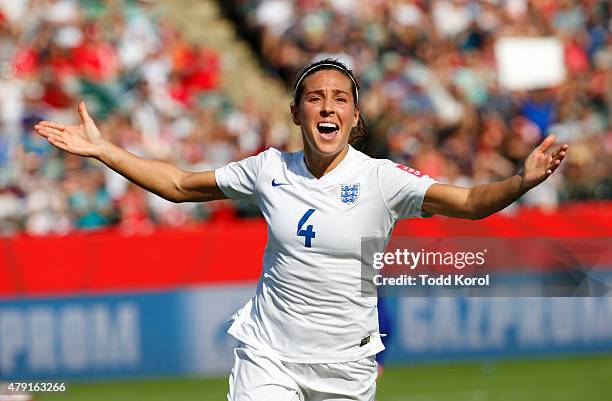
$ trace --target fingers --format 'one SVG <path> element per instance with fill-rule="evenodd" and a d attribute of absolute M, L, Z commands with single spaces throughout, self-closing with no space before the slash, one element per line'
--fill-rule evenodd
<path fill-rule="evenodd" d="M 553 173 L 560 164 L 562 162 L 558 159 L 553 161 L 552 166 L 547 169 L 546 172 L 549 175 Z"/>
<path fill-rule="evenodd" d="M 62 135 L 63 130 L 62 130 L 48 126 L 38 124 L 34 126 L 34 127 L 37 133 L 44 137 L 48 139 L 50 137 L 61 137 Z"/>
<path fill-rule="evenodd" d="M 48 142 L 62 150 L 67 151 L 68 151 L 68 147 L 67 145 L 61 137 L 59 137 L 51 136 L 47 138 L 48 140 Z"/>
<path fill-rule="evenodd" d="M 48 138 L 48 135 L 43 128 L 43 127 L 37 124 L 34 127 L 35 132 L 40 135 L 46 138 Z"/>
<path fill-rule="evenodd" d="M 565 157 L 566 153 L 569 148 L 569 144 L 563 144 L 556 150 L 553 153 L 546 156 L 547 160 L 548 167 L 545 172 L 548 175 L 552 174 L 557 168 Z M 556 139 L 555 135 L 552 134 L 547 137 L 544 140 L 537 148 L 540 152 L 544 153 L 551 148 L 551 146 L 555 143 Z"/>
<path fill-rule="evenodd" d="M 41 126 L 53 128 L 64 131 L 62 130 L 66 129 L 66 126 L 64 125 L 59 123 L 48 121 L 41 121 L 35 125 L 34 128 L 38 127 L 36 126 Z"/>
<path fill-rule="evenodd" d="M 66 143 L 61 131 L 57 129 L 48 127 L 41 127 L 39 125 L 37 129 L 36 127 L 36 132 L 47 139 L 49 143 L 60 148 L 65 150 Z"/>
<path fill-rule="evenodd" d="M 550 157 L 549 168 L 545 171 L 548 175 L 552 174 L 558 167 L 562 161 L 565 157 L 569 148 L 569 144 L 563 144 L 560 148 L 555 151 Z"/>
<path fill-rule="evenodd" d="M 541 151 L 541 152 L 545 152 L 554 144 L 556 139 L 555 135 L 548 135 L 544 140 L 538 147 L 537 149 Z"/>
<path fill-rule="evenodd" d="M 563 144 L 554 152 L 551 155 L 553 161 L 557 160 L 561 161 L 566 155 L 569 148 L 569 144 Z"/>
<path fill-rule="evenodd" d="M 89 114 L 86 108 L 85 102 L 83 101 L 81 101 L 78 106 L 78 110 L 82 120 L 84 123 L 90 121 L 92 121 L 92 119 Z"/>
<path fill-rule="evenodd" d="M 52 123 L 46 121 L 42 121 L 34 126 L 36 133 L 46 138 L 50 144 L 57 147 L 62 150 L 68 151 L 68 145 L 63 135 L 63 129 L 59 129 L 54 127 L 64 127 L 60 124 Z"/>
<path fill-rule="evenodd" d="M 47 139 L 49 143 L 63 150 L 68 150 L 68 146 L 65 140 L 62 135 L 63 131 L 46 125 L 36 124 L 35 127 L 36 132 Z"/>
<path fill-rule="evenodd" d="M 563 144 L 557 148 L 553 154 L 554 155 L 558 155 L 559 153 L 567 151 L 567 150 L 569 147 L 569 145 L 567 144 Z"/>
<path fill-rule="evenodd" d="M 549 165 L 547 169 L 546 170 L 546 174 L 549 175 L 553 173 L 556 169 L 558 165 L 559 164 L 555 162 L 557 161 L 552 161 Z"/>

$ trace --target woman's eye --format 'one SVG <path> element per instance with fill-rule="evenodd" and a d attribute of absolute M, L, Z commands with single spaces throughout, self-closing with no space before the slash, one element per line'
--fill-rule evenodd
<path fill-rule="evenodd" d="M 336 101 L 341 102 L 347 102 L 347 99 L 345 98 L 337 98 Z"/>

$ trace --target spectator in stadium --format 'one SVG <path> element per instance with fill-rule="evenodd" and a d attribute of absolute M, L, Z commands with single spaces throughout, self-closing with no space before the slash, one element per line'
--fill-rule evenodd
<path fill-rule="evenodd" d="M 260 28 L 261 54 L 266 69 L 290 78 L 304 62 L 319 53 L 343 52 L 353 59 L 356 72 L 363 78 L 362 107 L 371 124 L 369 146 L 372 155 L 411 165 L 445 183 L 477 184 L 496 181 L 518 167 L 536 142 L 551 132 L 575 149 L 562 172 L 519 201 L 524 205 L 555 209 L 563 201 L 612 199 L 609 171 L 612 166 L 612 38 L 608 24 L 610 13 L 607 1 L 575 2 L 560 1 L 528 2 L 524 0 L 492 2 L 439 0 L 426 2 L 381 0 L 335 1 L 238 0 L 222 2 L 245 11 L 245 22 Z M 213 168 L 256 153 L 272 143 L 279 147 L 289 146 L 289 124 L 276 113 L 247 110 L 251 106 L 229 103 L 220 85 L 224 64 L 214 51 L 194 44 L 150 7 L 155 2 L 44 0 L 36 1 L 0 1 L 0 189 L 14 190 L 18 200 L 9 220 L 0 219 L 0 231 L 29 230 L 36 210 L 27 207 L 33 186 L 24 186 L 27 160 L 34 153 L 42 157 L 38 178 L 50 178 L 56 188 L 65 188 L 73 178 L 65 169 L 65 157 L 56 151 L 44 152 L 27 144 L 30 113 L 37 118 L 66 121 L 78 98 L 87 97 L 89 108 L 106 121 L 128 119 L 121 131 L 133 131 L 130 135 L 102 127 L 102 131 L 117 138 L 134 153 L 151 158 L 164 158 L 188 170 Z M 562 85 L 534 93 L 510 92 L 496 82 L 495 40 L 507 35 L 556 36 L 563 45 L 567 76 Z M 109 224 L 121 223 L 120 200 L 127 188 L 126 180 L 109 171 L 104 183 L 113 200 L 113 216 Z M 141 210 L 155 223 L 177 220 L 158 217 L 181 212 L 149 195 Z M 62 234 L 75 230 L 80 212 L 65 200 L 65 224 L 54 213 L 41 227 L 62 227 Z M 166 150 L 180 148 L 179 142 L 191 151 L 165 155 Z M 200 114 L 215 114 L 214 118 L 205 118 L 210 129 L 202 129 Z M 186 212 L 189 222 L 210 214 Z M 496 137 L 489 122 L 501 117 Z M 503 168 L 490 169 L 489 160 L 497 160 Z M 215 144 L 199 138 L 207 135 L 216 135 Z M 191 126 L 198 126 L 199 139 L 194 137 Z M 198 206 L 210 212 L 210 204 Z M 89 168 L 101 168 L 95 162 Z M 35 230 L 42 235 L 49 230 Z"/>
<path fill-rule="evenodd" d="M 135 153 L 152 158 L 165 158 L 185 168 L 217 167 L 237 158 L 254 153 L 264 141 L 265 129 L 275 122 L 262 112 L 238 125 L 229 117 L 240 112 L 243 106 L 232 101 L 221 85 L 222 66 L 217 52 L 190 41 L 164 19 L 157 18 L 150 1 L 101 1 L 41 0 L 37 1 L 0 1 L 0 191 L 10 203 L 0 221 L 0 232 L 15 233 L 22 231 L 36 235 L 67 234 L 76 229 L 109 227 L 116 224 L 123 229 L 134 225 L 135 215 L 156 225 L 190 223 L 207 218 L 212 210 L 206 205 L 190 208 L 172 204 L 152 195 L 145 196 L 143 202 L 131 202 L 130 213 L 123 211 L 121 201 L 128 192 L 127 180 L 108 170 L 94 196 L 86 186 L 87 176 L 102 168 L 99 163 L 86 163 L 88 172 L 79 165 L 75 172 L 71 170 L 71 161 L 52 147 L 33 138 L 29 130 L 33 122 L 43 119 L 64 120 L 70 117 L 78 98 L 87 97 L 89 107 L 106 122 L 102 130 L 112 136 L 113 141 Z M 198 135 L 216 134 L 231 126 L 244 126 L 251 133 L 246 142 L 238 135 L 224 135 L 213 148 L 207 140 L 191 146 L 196 139 L 192 127 L 199 126 L 199 114 L 214 114 L 207 120 L 211 130 L 198 130 Z M 182 142 L 187 151 L 168 154 L 166 150 L 180 148 Z M 39 169 L 29 169 L 32 163 L 41 165 Z M 94 213 L 86 212 L 88 208 L 100 209 Z M 143 231 L 126 229 L 127 233 Z"/>
<path fill-rule="evenodd" d="M 551 152 L 555 136 L 549 136 L 525 158 L 523 172 L 502 181 L 465 188 L 439 183 L 416 170 L 386 160 L 374 159 L 357 150 L 367 134 L 359 106 L 359 84 L 352 72 L 343 64 L 329 58 L 306 66 L 296 81 L 291 111 L 294 123 L 300 127 L 304 145 L 303 151 L 288 153 L 271 148 L 256 155 L 211 171 L 188 172 L 165 162 L 143 159 L 105 141 L 82 101 L 78 107 L 83 124 L 71 126 L 44 120 L 34 126 L 36 132 L 60 149 L 77 155 L 95 158 L 142 187 L 166 199 L 176 202 L 208 201 L 227 198 L 250 200 L 258 205 L 267 221 L 269 236 L 256 295 L 233 317 L 228 332 L 242 343 L 235 353 L 235 364 L 231 375 L 228 400 L 329 400 L 333 399 L 374 400 L 377 370 L 375 355 L 383 350 L 376 311 L 376 297 L 361 296 L 361 238 L 376 236 L 388 239 L 396 219 L 439 214 L 457 218 L 479 219 L 499 211 L 545 180 L 558 168 L 568 149 L 566 144 Z"/>
<path fill-rule="evenodd" d="M 243 22 L 249 26 L 267 67 L 284 78 L 291 78 L 303 62 L 319 55 L 342 52 L 351 58 L 356 73 L 363 78 L 363 106 L 369 118 L 372 135 L 369 148 L 376 156 L 411 165 L 448 184 L 446 174 L 438 177 L 439 165 L 423 163 L 414 157 L 422 147 L 440 149 L 447 166 L 457 165 L 461 176 L 476 184 L 496 181 L 500 177 L 477 160 L 495 159 L 516 169 L 526 155 L 521 153 L 552 132 L 561 140 L 594 155 L 605 154 L 602 170 L 583 167 L 583 160 L 573 160 L 565 166 L 564 171 L 538 190 L 543 196 L 532 194 L 521 199 L 521 204 L 554 210 L 564 200 L 609 199 L 612 192 L 606 170 L 610 168 L 612 101 L 603 92 L 611 93 L 612 75 L 610 52 L 611 34 L 609 1 L 533 1 L 522 0 L 486 2 L 473 0 L 396 1 L 392 0 L 330 1 L 234 0 L 235 9 L 242 10 Z M 511 90 L 500 85 L 496 45 L 500 39 L 513 36 L 556 38 L 563 51 L 566 80 L 559 85 L 540 89 L 533 93 Z M 497 146 L 483 146 L 491 112 L 500 116 L 504 125 Z M 463 149 L 460 153 L 443 151 L 457 145 L 460 140 Z M 475 118 L 469 130 L 462 128 L 463 120 Z M 414 130 L 403 129 L 407 119 Z"/>

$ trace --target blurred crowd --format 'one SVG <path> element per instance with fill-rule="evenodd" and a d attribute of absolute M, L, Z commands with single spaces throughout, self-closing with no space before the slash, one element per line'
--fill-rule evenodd
<path fill-rule="evenodd" d="M 92 229 L 114 225 L 127 232 L 148 232 L 155 225 L 181 225 L 207 218 L 217 205 L 189 204 L 173 204 L 140 189 L 94 160 L 81 158 L 58 151 L 32 131 L 33 123 L 43 119 L 77 124 L 76 106 L 81 99 L 85 99 L 103 134 L 114 143 L 144 157 L 169 161 L 186 169 L 197 170 L 214 168 L 255 153 L 267 146 L 283 147 L 289 135 L 286 127 L 257 112 L 251 103 L 234 104 L 220 88 L 222 55 L 188 40 L 158 12 L 152 0 L 0 0 L 0 236 L 22 231 L 38 235 L 67 233 L 75 229 Z"/>
<path fill-rule="evenodd" d="M 222 4 L 241 15 L 239 28 L 249 30 L 267 70 L 291 83 L 297 71 L 316 56 L 332 55 L 348 62 L 363 82 L 361 107 L 370 127 L 369 153 L 413 166 L 445 182 L 467 185 L 494 181 L 514 174 L 529 151 L 550 132 L 572 147 L 563 169 L 535 191 L 528 193 L 523 202 L 553 209 L 563 200 L 612 199 L 612 38 L 611 5 L 610 1 L 531 0 L 413 0 L 231 0 Z M 271 147 L 286 148 L 291 130 L 274 110 L 264 113 L 248 100 L 240 105 L 232 102 L 219 85 L 223 72 L 223 55 L 188 40 L 158 10 L 152 0 L 0 0 L 0 236 L 22 231 L 32 234 L 62 234 L 77 229 L 92 229 L 113 225 L 128 233 L 148 232 L 156 225 L 184 225 L 207 218 L 224 204 L 172 204 L 141 190 L 95 161 L 62 153 L 34 134 L 31 126 L 40 119 L 77 123 L 76 103 L 85 98 L 104 135 L 114 143 L 144 157 L 165 160 L 191 170 L 211 169 Z M 528 91 L 508 91 L 498 84 L 494 47 L 499 38 L 508 36 L 556 37 L 563 45 L 566 79 L 558 86 Z"/>
<path fill-rule="evenodd" d="M 496 181 L 514 174 L 530 150 L 546 136 L 554 132 L 560 141 L 571 143 L 570 154 L 561 171 L 524 198 L 521 202 L 553 209 L 564 200 L 612 199 L 612 19 L 612 3 L 608 0 L 429 0 L 232 0 L 241 19 L 250 30 L 269 70 L 278 73 L 290 82 L 301 67 L 315 57 L 335 56 L 349 64 L 361 79 L 364 87 L 361 108 L 370 126 L 370 153 L 413 166 L 445 182 L 467 185 Z M 499 84 L 495 49 L 498 39 L 507 37 L 553 37 L 563 52 L 560 63 L 565 69 L 566 78 L 561 84 L 532 90 L 508 90 Z"/>

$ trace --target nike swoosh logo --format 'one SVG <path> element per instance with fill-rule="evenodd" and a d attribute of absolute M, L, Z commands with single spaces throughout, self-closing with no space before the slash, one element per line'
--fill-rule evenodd
<path fill-rule="evenodd" d="M 281 186 L 284 185 L 291 185 L 288 183 L 279 183 L 275 181 L 277 180 L 273 179 L 272 182 L 272 186 L 275 187 Z"/>

